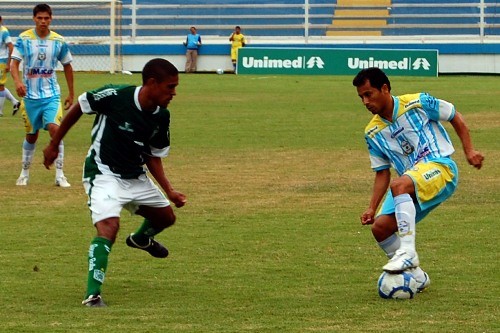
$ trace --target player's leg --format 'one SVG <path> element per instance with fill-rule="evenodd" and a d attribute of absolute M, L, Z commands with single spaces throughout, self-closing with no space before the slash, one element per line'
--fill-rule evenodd
<path fill-rule="evenodd" d="M 171 207 L 172 206 L 160 207 L 160 208 L 141 205 L 136 213 L 144 218 L 144 221 L 138 229 L 127 237 L 126 242 L 128 246 L 144 250 L 154 257 L 159 258 L 165 258 L 169 254 L 168 249 L 154 239 L 154 237 L 168 227 L 175 223 L 175 215 Z"/>
<path fill-rule="evenodd" d="M 105 305 L 101 297 L 101 287 L 104 282 L 108 264 L 108 258 L 113 244 L 119 229 L 119 217 L 112 217 L 100 221 L 95 224 L 97 235 L 91 242 L 88 254 L 88 261 L 87 292 L 84 300 L 81 304 L 88 306 L 105 306 Z"/>
<path fill-rule="evenodd" d="M 4 114 L 3 113 L 3 108 L 5 103 L 6 95 L 5 89 L 4 86 L 0 86 L 0 116 L 1 118 Z"/>
<path fill-rule="evenodd" d="M 397 234 L 397 225 L 396 220 L 394 214 L 383 214 L 376 217 L 374 222 L 371 227 L 371 230 L 374 237 L 381 249 L 384 251 L 388 258 L 393 258 L 395 251 L 399 249 L 400 245 L 400 240 Z"/>
<path fill-rule="evenodd" d="M 49 132 L 51 138 L 55 133 L 59 127 L 63 114 L 62 107 L 59 97 L 54 97 L 47 101 L 47 105 L 43 117 L 44 128 Z M 64 144 L 62 139 L 58 147 L 59 151 L 58 156 L 55 161 L 55 185 L 61 187 L 66 188 L 71 186 L 64 174 L 63 170 L 64 162 Z"/>
<path fill-rule="evenodd" d="M 232 47 L 231 50 L 231 59 L 233 66 L 234 71 L 236 72 L 237 53 L 237 48 Z"/>
<path fill-rule="evenodd" d="M 7 77 L 6 66 L 6 60 L 2 60 L 1 62 L 0 60 L 0 117 L 3 116 L 3 109 L 6 97 L 6 95 L 5 86 Z"/>
<path fill-rule="evenodd" d="M 19 111 L 20 105 L 21 104 L 14 96 L 7 87 L 4 89 L 5 93 L 5 98 L 9 100 L 12 103 L 13 107 L 12 115 L 14 115 Z"/>
<path fill-rule="evenodd" d="M 415 192 L 413 181 L 409 176 L 404 175 L 393 180 L 390 186 L 390 190 L 394 199 L 395 217 L 398 229 L 400 242 L 400 246 L 388 263 L 382 268 L 389 272 L 399 272 L 419 265 L 419 261 L 415 246 L 416 232 L 416 215 L 417 211 L 413 199 Z"/>
<path fill-rule="evenodd" d="M 26 135 L 22 147 L 22 169 L 19 177 L 16 182 L 16 185 L 25 186 L 29 183 L 29 170 L 33 160 L 38 137 L 39 129 L 43 128 L 42 115 L 43 105 L 37 100 L 27 99 L 25 98 L 21 106 L 21 111 L 24 122 Z"/>
<path fill-rule="evenodd" d="M 86 192 L 88 196 L 88 205 L 90 210 L 93 223 L 96 229 L 96 237 L 91 241 L 88 253 L 87 291 L 84 300 L 82 304 L 88 306 L 105 306 L 101 296 L 101 288 L 106 276 L 109 255 L 119 230 L 119 217 L 123 204 L 120 185 L 115 177 L 101 175 L 97 175 L 92 181 L 85 179 L 83 183 Z"/>
<path fill-rule="evenodd" d="M 159 258 L 164 258 L 168 256 L 168 250 L 154 239 L 154 237 L 168 227 L 174 224 L 176 218 L 174 212 L 165 196 L 155 184 L 149 178 L 146 177 L 136 180 L 130 182 L 131 184 L 130 190 L 133 200 L 136 205 L 126 205 L 125 208 L 134 213 L 145 218 L 142 225 L 133 233 L 128 236 L 126 240 L 127 245 L 134 248 L 145 250 L 153 256 Z"/>

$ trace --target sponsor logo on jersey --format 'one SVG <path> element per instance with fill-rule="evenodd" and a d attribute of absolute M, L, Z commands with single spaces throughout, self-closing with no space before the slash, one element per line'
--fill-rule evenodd
<path fill-rule="evenodd" d="M 124 131 L 130 132 L 134 132 L 133 128 L 132 128 L 130 123 L 126 122 L 122 125 L 118 126 L 118 128 Z"/>
<path fill-rule="evenodd" d="M 369 129 L 366 133 L 366 135 L 372 137 L 374 133 L 374 132 L 378 130 L 378 125 L 375 126 Z"/>
<path fill-rule="evenodd" d="M 35 67 L 37 68 L 31 68 L 27 70 L 27 75 L 26 73 L 27 78 L 35 78 L 46 77 L 50 77 L 53 75 L 54 71 L 54 69 L 41 68 Z"/>
<path fill-rule="evenodd" d="M 391 133 L 391 138 L 393 138 L 393 139 L 399 135 L 404 129 L 404 127 L 400 127 L 400 128 L 396 130 L 397 131 Z"/>
<path fill-rule="evenodd" d="M 420 99 L 415 99 L 404 105 L 404 109 L 407 109 L 415 105 L 416 104 L 420 103 Z"/>
<path fill-rule="evenodd" d="M 110 88 L 109 88 L 98 92 L 92 95 L 95 101 L 98 101 L 103 98 L 113 95 L 117 95 L 117 93 L 116 89 Z"/>
<path fill-rule="evenodd" d="M 421 151 L 420 150 L 417 156 L 417 161 L 419 161 L 425 157 L 426 156 L 430 154 L 430 150 L 428 146 L 424 147 Z"/>

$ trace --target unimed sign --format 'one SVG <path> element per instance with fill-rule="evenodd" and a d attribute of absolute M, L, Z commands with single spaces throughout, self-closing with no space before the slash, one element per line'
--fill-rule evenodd
<path fill-rule="evenodd" d="M 300 75 L 355 75 L 362 69 L 370 67 L 378 67 L 391 76 L 438 76 L 438 50 L 399 50 L 365 49 L 287 48 L 261 48 L 245 47 L 238 50 L 237 74 L 277 74 Z"/>

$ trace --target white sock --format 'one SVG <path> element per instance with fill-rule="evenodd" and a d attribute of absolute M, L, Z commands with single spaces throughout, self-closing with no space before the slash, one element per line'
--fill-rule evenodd
<path fill-rule="evenodd" d="M 394 233 L 386 239 L 380 242 L 377 243 L 386 254 L 389 259 L 393 257 L 396 250 L 400 249 L 400 239 L 398 235 Z"/>
<path fill-rule="evenodd" d="M 5 89 L 5 97 L 11 102 L 12 102 L 13 105 L 19 102 L 6 87 Z"/>
<path fill-rule="evenodd" d="M 399 249 L 406 251 L 408 254 L 413 255 L 416 253 L 415 244 L 416 231 L 415 224 L 416 209 L 411 197 L 409 194 L 402 194 L 394 197 L 395 209 L 395 214 L 398 227 L 399 235 L 401 244 Z"/>
<path fill-rule="evenodd" d="M 64 176 L 63 170 L 64 158 L 64 146 L 63 141 L 61 141 L 58 147 L 59 151 L 57 159 L 55 160 L 56 174 L 56 178 L 59 178 Z"/>
<path fill-rule="evenodd" d="M 22 154 L 22 167 L 21 176 L 29 177 L 29 169 L 32 162 L 35 151 L 36 144 L 27 143 L 26 139 L 23 143 Z"/>
<path fill-rule="evenodd" d="M 3 114 L 3 109 L 5 101 L 5 91 L 0 91 L 0 114 Z"/>

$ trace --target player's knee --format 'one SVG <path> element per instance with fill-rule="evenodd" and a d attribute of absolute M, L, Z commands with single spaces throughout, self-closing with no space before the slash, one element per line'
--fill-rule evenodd
<path fill-rule="evenodd" d="M 119 220 L 116 218 L 109 218 L 111 219 L 107 219 L 97 222 L 95 226 L 97 230 L 97 236 L 100 237 L 107 239 L 114 243 L 119 230 Z"/>
<path fill-rule="evenodd" d="M 393 180 L 390 185 L 390 189 L 394 197 L 395 196 L 405 193 L 413 193 L 413 181 L 407 176 L 403 176 Z"/>

